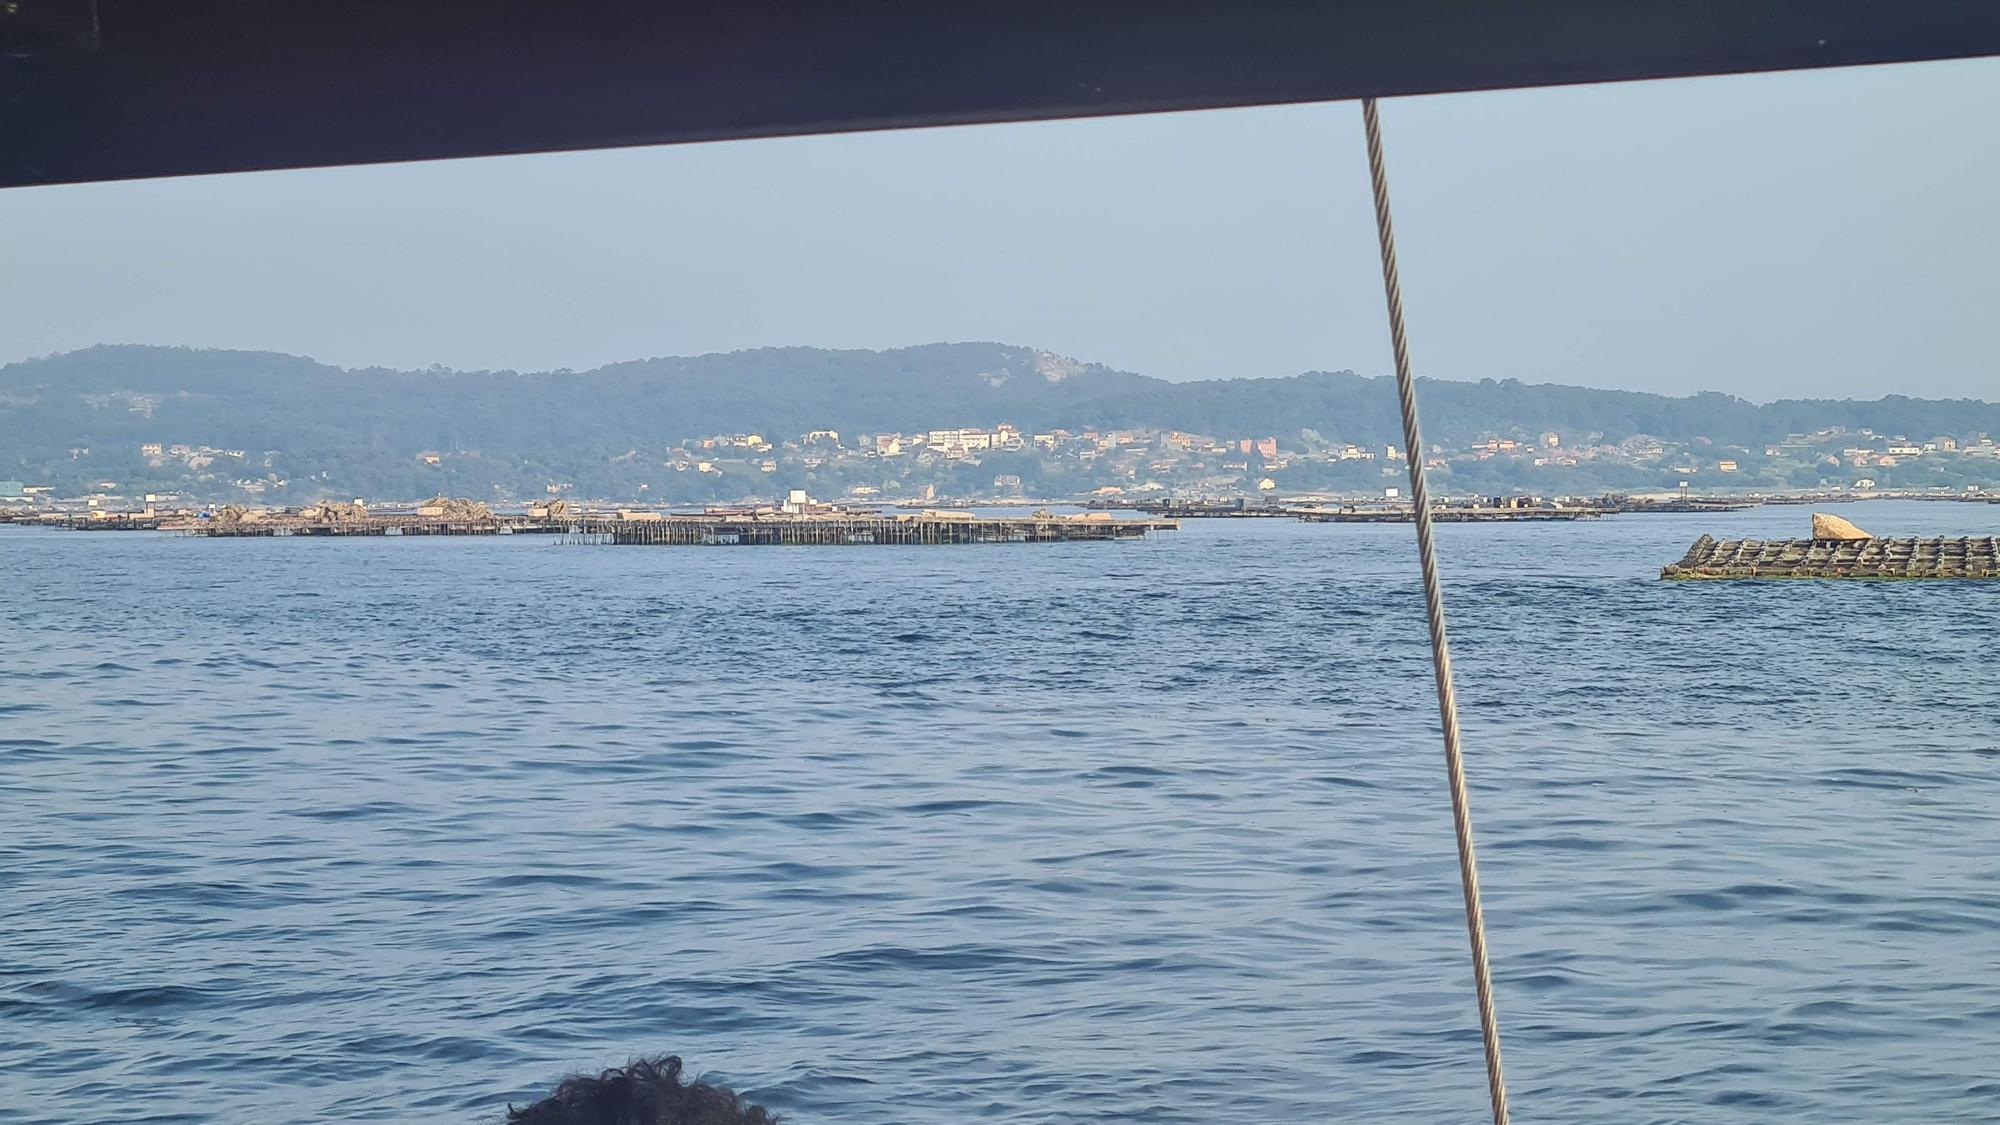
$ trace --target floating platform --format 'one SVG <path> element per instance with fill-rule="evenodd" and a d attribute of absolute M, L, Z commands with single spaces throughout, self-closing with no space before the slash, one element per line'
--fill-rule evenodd
<path fill-rule="evenodd" d="M 1758 500 L 1687 498 L 1663 500 L 1628 498 L 1621 498 L 1607 505 L 1619 513 L 1660 514 L 1724 513 L 1748 510 L 1758 507 L 1766 501 Z"/>
<path fill-rule="evenodd" d="M 381 536 L 473 536 L 523 534 L 555 534 L 569 529 L 567 524 L 512 518 L 473 520 L 452 520 L 421 518 L 373 517 L 360 521 L 316 522 L 285 518 L 238 521 L 197 520 L 166 524 L 158 529 L 196 537 L 242 538 L 247 537 L 358 537 Z"/>
<path fill-rule="evenodd" d="M 1152 532 L 1178 529 L 1176 520 L 1119 520 L 1101 516 L 985 517 L 953 512 L 932 512 L 921 515 L 848 513 L 836 515 L 670 515 L 650 520 L 586 522 L 570 541 L 626 545 L 697 546 L 791 546 L 932 545 L 1101 541 L 1139 539 Z"/>
<path fill-rule="evenodd" d="M 1565 507 L 1432 507 L 1433 523 L 1572 521 L 1599 518 L 1616 511 L 1598 507 L 1569 506 Z M 1300 521 L 1317 523 L 1412 523 L 1415 518 L 1414 508 L 1369 508 L 1361 509 L 1298 510 L 1294 513 Z"/>
<path fill-rule="evenodd" d="M 1244 518 L 1269 518 L 1288 517 L 1294 514 L 1294 510 L 1278 504 L 1237 500 L 1172 500 L 1164 501 L 1130 500 L 1126 501 L 1090 501 L 1087 506 L 1092 509 L 1121 509 L 1138 511 L 1149 515 L 1173 519 Z"/>
<path fill-rule="evenodd" d="M 56 525 L 72 530 L 91 531 L 157 531 L 172 521 L 166 517 L 120 514 L 96 519 L 85 517 L 62 521 Z"/>
<path fill-rule="evenodd" d="M 1696 580 L 1773 578 L 1938 579 L 2000 578 L 2000 537 L 1812 539 L 1784 540 L 1719 540 L 1704 534 L 1680 561 L 1662 569 L 1663 580 Z"/>

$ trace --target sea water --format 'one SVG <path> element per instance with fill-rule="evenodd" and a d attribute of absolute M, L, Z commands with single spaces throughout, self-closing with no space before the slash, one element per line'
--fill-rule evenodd
<path fill-rule="evenodd" d="M 1486 1091 L 1410 528 L 1209 520 L 1140 543 L 772 549 L 564 547 L 542 537 L 218 540 L 0 529 L 0 1122 L 494 1121 L 567 1073 L 667 1051 L 801 1123 L 1477 1121 Z M 1656 574 L 1695 538 L 1802 535 L 1806 508 L 1439 529 L 1508 1074 L 1519 1121 L 1963 1121 L 2000 1116 L 2000 583 L 1663 583 Z M 1994 534 L 2000 506 L 1876 502 L 1836 509 L 1879 533 Z"/>

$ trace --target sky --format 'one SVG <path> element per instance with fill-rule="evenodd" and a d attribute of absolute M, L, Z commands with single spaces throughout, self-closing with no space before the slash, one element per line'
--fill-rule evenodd
<path fill-rule="evenodd" d="M 0 362 L 106 342 L 270 349 L 349 366 L 545 369 L 773 345 L 880 348 L 947 340 L 1006 341 L 1175 380 L 1390 369 L 1358 103 L 1344 103 L 20 189 L 0 192 Z M 1683 394 L 1718 389 L 1760 401 L 1793 396 L 2000 396 L 2000 131 L 2000 59 L 1399 99 L 1382 108 L 1413 354 L 1420 376 L 1506 378 Z"/>

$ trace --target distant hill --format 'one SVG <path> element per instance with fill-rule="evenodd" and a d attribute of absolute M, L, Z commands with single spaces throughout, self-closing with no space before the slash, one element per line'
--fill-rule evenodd
<path fill-rule="evenodd" d="M 102 346 L 0 366 L 0 477 L 70 474 L 88 447 L 92 473 L 129 476 L 142 442 L 185 443 L 281 454 L 283 471 L 328 473 L 329 488 L 401 487 L 415 454 L 428 450 L 464 452 L 511 464 L 523 480 L 540 475 L 578 477 L 631 450 L 657 450 L 690 436 L 750 430 L 778 439 L 820 428 L 852 433 L 1011 423 L 1025 430 L 1155 426 L 1231 438 L 1316 431 L 1326 439 L 1378 446 L 1399 440 L 1392 382 L 1345 372 L 1267 378 L 1174 383 L 1000 343 L 957 343 L 872 351 L 776 348 L 692 357 L 643 359 L 577 372 L 344 369 L 285 354 L 143 346 Z M 1714 392 L 1683 397 L 1506 381 L 1425 382 L 1422 401 L 1427 436 L 1450 445 L 1489 435 L 1597 434 L 1612 442 L 1638 434 L 1747 447 L 1822 427 L 1844 426 L 1919 437 L 2000 430 L 2000 406 L 1982 401 L 1934 401 L 1892 396 L 1870 402 L 1794 400 L 1762 405 Z"/>

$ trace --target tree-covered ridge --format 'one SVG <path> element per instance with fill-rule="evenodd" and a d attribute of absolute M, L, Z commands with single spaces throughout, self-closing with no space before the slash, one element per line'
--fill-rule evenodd
<path fill-rule="evenodd" d="M 419 454 L 446 452 L 465 492 L 538 488 L 538 481 L 566 481 L 599 496 L 638 486 L 685 440 L 711 434 L 758 433 L 780 440 L 823 429 L 847 435 L 1010 423 L 1025 432 L 1133 428 L 1181 431 L 1227 439 L 1268 435 L 1379 447 L 1400 440 L 1392 381 L 1345 372 L 1174 383 L 1008 345 L 959 342 L 877 351 L 783 348 L 629 361 L 582 372 L 344 369 L 278 353 L 140 346 L 103 346 L 0 366 L 0 478 L 151 482 L 141 446 L 182 444 L 241 452 L 245 477 L 285 479 L 292 490 L 398 496 L 437 491 Z M 1761 405 L 1715 391 L 1685 397 L 1506 381 L 1425 381 L 1422 398 L 1427 436 L 1439 447 L 1463 447 L 1485 438 L 1561 434 L 1566 442 L 1617 443 L 1640 435 L 1754 451 L 1791 435 L 1838 428 L 1917 437 L 2000 432 L 2000 404 L 1970 400 L 1790 400 Z"/>

